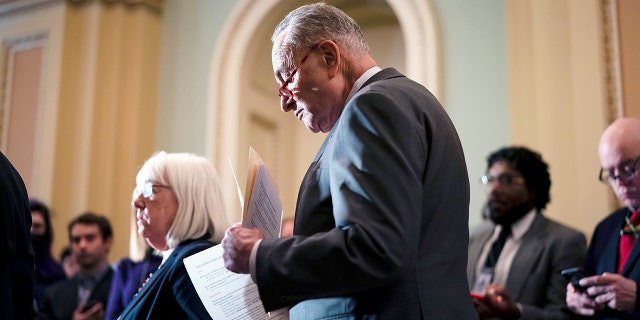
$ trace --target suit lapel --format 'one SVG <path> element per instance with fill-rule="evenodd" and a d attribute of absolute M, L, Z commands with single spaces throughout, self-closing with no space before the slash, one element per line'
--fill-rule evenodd
<path fill-rule="evenodd" d="M 68 310 L 70 310 L 69 314 L 73 314 L 73 313 L 78 306 L 78 290 L 80 281 L 80 277 L 81 276 L 77 275 L 73 277 L 72 286 L 68 287 L 67 294 L 67 299 L 64 299 L 67 311 Z"/>
<path fill-rule="evenodd" d="M 539 257 L 544 247 L 544 239 L 546 238 L 545 227 L 547 220 L 540 214 L 536 212 L 536 216 L 530 227 L 521 239 L 521 244 L 513 260 L 507 280 L 506 287 L 507 292 L 510 292 L 514 301 L 519 300 L 526 280 L 534 267 L 540 261 Z"/>
<path fill-rule="evenodd" d="M 606 247 L 602 255 L 602 270 L 605 271 L 615 273 L 617 272 L 617 260 L 619 249 L 619 241 L 620 237 L 618 232 L 612 232 L 607 240 Z M 634 247 L 633 251 L 637 251 L 637 242 Z M 634 261 L 637 258 L 637 252 L 636 252 Z M 628 266 L 629 262 L 628 260 L 627 264 Z M 632 257 L 630 256 L 629 261 Z"/>
<path fill-rule="evenodd" d="M 622 271 L 622 275 L 626 277 L 628 277 L 631 272 L 637 264 L 638 263 L 638 259 L 640 256 L 640 238 L 636 238 L 636 240 L 633 247 L 628 259 Z"/>
<path fill-rule="evenodd" d="M 340 117 L 332 129 L 328 134 L 304 177 L 298 194 L 302 195 L 307 186 L 308 183 L 316 183 L 317 180 L 313 177 L 307 177 L 312 173 L 314 173 L 317 167 L 318 167 L 322 160 L 321 160 L 324 153 L 327 149 L 333 147 L 329 145 L 333 142 L 333 135 L 336 134 L 336 129 L 340 120 Z M 398 77 L 402 77 L 403 75 L 395 69 L 391 68 L 387 68 L 382 70 L 375 74 L 366 81 L 361 88 L 361 89 L 372 83 L 376 81 Z M 298 197 L 297 203 L 300 203 L 301 199 Z"/>
<path fill-rule="evenodd" d="M 629 275 L 630 271 L 634 268 L 638 261 L 637 261 L 640 254 L 640 240 L 636 238 L 633 248 L 625 265 L 622 271 L 622 275 L 626 277 Z"/>
<path fill-rule="evenodd" d="M 303 201 L 302 196 L 308 185 L 317 183 L 318 179 L 315 175 L 316 175 L 316 171 L 322 161 L 322 157 L 329 144 L 332 143 L 332 137 L 334 133 L 335 125 L 325 139 L 309 167 L 301 183 L 298 194 L 296 205 L 296 212 L 298 211 L 301 201 Z"/>
<path fill-rule="evenodd" d="M 483 248 L 487 241 L 490 241 L 491 236 L 493 233 L 494 228 L 491 227 L 481 232 L 476 236 L 476 240 L 470 243 L 469 251 L 470 255 L 469 254 L 468 270 L 467 274 L 470 288 L 473 288 L 476 280 L 476 271 Z"/>
<path fill-rule="evenodd" d="M 113 271 L 110 266 L 107 272 L 100 280 L 95 286 L 88 299 L 88 301 L 95 300 L 102 301 L 106 301 L 109 296 L 109 291 L 111 286 Z"/>

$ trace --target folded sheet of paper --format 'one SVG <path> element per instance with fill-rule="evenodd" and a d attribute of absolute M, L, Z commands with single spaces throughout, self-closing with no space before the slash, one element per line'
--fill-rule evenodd
<path fill-rule="evenodd" d="M 213 319 L 288 319 L 288 310 L 283 309 L 268 313 L 264 310 L 257 287 L 248 274 L 236 274 L 226 269 L 224 265 L 222 247 L 218 245 L 186 258 L 183 261 L 196 290 L 205 307 Z M 282 220 L 282 207 L 277 186 L 275 181 L 254 149 L 250 147 L 249 167 L 243 207 L 243 216 L 242 225 L 248 228 L 259 228 L 267 238 L 275 238 L 279 237 Z"/>
<path fill-rule="evenodd" d="M 278 238 L 280 234 L 282 219 L 282 205 L 279 196 L 279 191 L 276 183 L 269 171 L 255 150 L 250 147 L 249 154 L 249 163 L 247 177 L 247 185 L 244 200 L 242 225 L 247 228 L 257 228 L 263 232 L 265 238 Z"/>
<path fill-rule="evenodd" d="M 288 310 L 282 309 L 269 313 L 265 312 L 259 296 L 258 289 L 248 274 L 237 274 L 230 271 L 225 268 L 222 256 L 222 247 L 218 245 L 193 255 L 184 259 L 184 263 L 197 292 L 212 319 L 271 319 L 284 320 L 288 319 Z"/>

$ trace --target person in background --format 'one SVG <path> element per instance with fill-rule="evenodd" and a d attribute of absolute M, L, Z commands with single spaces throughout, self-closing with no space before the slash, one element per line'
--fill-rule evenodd
<path fill-rule="evenodd" d="M 211 319 L 197 293 L 183 263 L 183 259 L 213 246 L 221 239 L 227 224 L 218 176 L 212 164 L 205 158 L 191 154 L 159 152 L 148 159 L 139 171 L 136 178 L 136 194 L 133 203 L 136 213 L 138 232 L 152 248 L 163 253 L 161 267 L 154 273 L 125 309 L 120 316 L 121 320 L 146 319 Z"/>
<path fill-rule="evenodd" d="M 487 191 L 487 219 L 470 231 L 469 254 L 467 274 L 472 292 L 484 297 L 473 297 L 474 304 L 481 319 L 569 319 L 569 314 L 565 312 L 565 289 L 567 282 L 561 274 L 562 270 L 581 264 L 584 260 L 586 252 L 586 238 L 581 232 L 547 218 L 543 213 L 550 200 L 551 181 L 548 166 L 538 153 L 527 148 L 514 146 L 499 149 L 488 156 L 486 174 L 481 180 Z"/>
<path fill-rule="evenodd" d="M 132 210 L 130 217 L 130 256 L 119 261 L 115 270 L 108 301 L 106 308 L 106 315 L 105 319 L 117 319 L 124 309 L 138 292 L 139 289 L 149 277 L 159 266 L 162 260 L 162 256 L 154 251 L 145 240 L 137 233 L 136 212 L 132 202 Z M 132 201 L 139 195 L 134 189 Z"/>
<path fill-rule="evenodd" d="M 0 312 L 2 319 L 32 319 L 34 312 L 34 254 L 30 241 L 31 216 L 29 212 L 28 197 L 25 185 L 20 175 L 3 153 L 0 152 L 0 235 L 1 239 L 0 244 Z"/>
<path fill-rule="evenodd" d="M 465 272 L 467 256 L 469 205 L 469 181 L 463 151 L 456 129 L 442 106 L 426 88 L 391 68 L 381 70 L 373 59 L 361 29 L 354 20 L 336 7 L 323 3 L 304 5 L 289 13 L 278 25 L 273 33 L 272 62 L 276 80 L 279 84 L 280 105 L 283 112 L 291 111 L 311 132 L 324 132 L 328 134 L 301 184 L 295 215 L 294 236 L 288 238 L 266 239 L 258 229 L 246 229 L 239 222 L 228 229 L 223 242 L 223 256 L 226 268 L 236 273 L 251 274 L 267 312 L 289 306 L 291 319 L 477 319 L 470 296 Z"/>
<path fill-rule="evenodd" d="M 620 118 L 607 127 L 601 136 L 599 143 L 599 155 L 601 166 L 598 180 L 610 186 L 623 206 L 603 219 L 596 227 L 591 240 L 584 269 L 588 276 L 579 281 L 580 288 L 576 288 L 571 283 L 566 286 L 566 303 L 573 313 L 593 319 L 640 319 L 640 296 L 638 292 L 640 277 L 640 241 L 636 241 L 640 233 L 640 176 L 638 172 L 640 165 L 640 120 L 632 118 Z"/>
<path fill-rule="evenodd" d="M 106 217 L 87 212 L 78 216 L 68 224 L 68 233 L 72 251 L 80 268 L 79 272 L 73 277 L 56 283 L 46 289 L 43 301 L 40 306 L 37 319 L 104 319 L 104 308 L 106 304 L 112 280 L 113 272 L 108 261 L 108 254 L 112 246 L 113 236 L 111 224 Z"/>
<path fill-rule="evenodd" d="M 64 271 L 67 278 L 71 278 L 79 271 L 79 267 L 70 247 L 67 246 L 62 249 L 60 256 L 60 263 Z"/>
<path fill-rule="evenodd" d="M 49 208 L 42 202 L 38 200 L 32 199 L 29 202 L 29 208 L 31 212 L 32 223 L 31 230 L 31 241 L 35 254 L 35 287 L 34 294 L 36 308 L 42 301 L 45 288 L 60 280 L 67 279 L 63 269 L 53 257 L 51 251 L 51 247 L 53 240 L 53 229 L 51 225 L 50 212 Z"/>

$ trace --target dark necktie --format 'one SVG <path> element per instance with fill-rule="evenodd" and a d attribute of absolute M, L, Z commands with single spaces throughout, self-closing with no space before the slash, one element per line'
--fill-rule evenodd
<path fill-rule="evenodd" d="M 630 254 L 636 240 L 636 233 L 629 227 L 627 223 L 621 232 L 621 235 L 619 245 L 619 253 L 618 266 L 617 273 L 621 274 Z M 631 214 L 630 221 L 633 226 L 637 226 L 640 222 L 640 212 L 635 211 Z"/>
<path fill-rule="evenodd" d="M 487 268 L 494 268 L 496 264 L 502 250 L 507 239 L 511 233 L 511 229 L 510 226 L 503 226 L 501 231 L 498 237 L 494 242 L 491 247 L 491 249 L 488 255 L 484 266 Z"/>

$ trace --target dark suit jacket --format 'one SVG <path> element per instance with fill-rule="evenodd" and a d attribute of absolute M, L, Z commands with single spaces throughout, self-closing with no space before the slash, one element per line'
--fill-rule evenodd
<path fill-rule="evenodd" d="M 160 268 L 155 271 L 149 281 L 133 299 L 120 316 L 120 320 L 155 319 L 211 319 L 199 297 L 183 263 L 183 259 L 191 255 L 212 247 L 214 243 L 207 240 L 201 239 L 197 240 L 188 240 L 180 244 Z"/>
<path fill-rule="evenodd" d="M 24 182 L 17 171 L 4 155 L 0 152 L 0 238 L 0 260 L 0 313 L 3 319 L 29 319 L 33 317 L 34 279 L 34 255 L 31 245 L 30 238 L 31 216 L 28 204 L 28 197 Z"/>
<path fill-rule="evenodd" d="M 60 281 L 52 285 L 45 290 L 44 298 L 40 306 L 37 319 L 54 319 L 67 320 L 73 318 L 73 313 L 78 306 L 78 288 L 80 280 L 80 275 L 76 274 L 73 278 Z M 104 277 L 97 283 L 86 302 L 95 301 L 99 301 L 106 307 L 113 275 L 113 271 L 110 267 Z"/>
<path fill-rule="evenodd" d="M 138 293 L 138 289 L 142 286 L 150 274 L 156 271 L 162 260 L 162 257 L 150 253 L 141 261 L 134 261 L 128 258 L 124 258 L 119 262 L 114 274 L 110 291 L 109 299 L 105 309 L 105 319 L 111 320 L 117 319 L 127 305 L 133 300 L 134 296 Z"/>
<path fill-rule="evenodd" d="M 511 268 L 507 277 L 506 289 L 512 300 L 520 303 L 523 307 L 520 319 L 568 319 L 569 315 L 566 311 L 566 304 L 565 300 L 567 282 L 560 272 L 564 269 L 581 265 L 585 258 L 586 250 L 586 238 L 582 233 L 551 220 L 537 212 L 535 217 L 529 229 L 523 236 L 521 245 L 513 260 Z M 469 253 L 469 260 L 467 271 L 470 288 L 476 280 L 476 267 L 484 245 L 490 240 L 495 226 L 492 222 L 485 222 L 472 229 L 470 234 Z"/>
<path fill-rule="evenodd" d="M 478 317 L 471 303 L 465 274 L 468 238 L 469 183 L 462 147 L 455 129 L 447 114 L 435 97 L 427 89 L 392 69 L 385 69 L 374 75 L 346 105 L 338 121 L 330 132 L 306 174 L 299 191 L 295 217 L 294 238 L 263 240 L 257 250 L 256 275 L 260 296 L 266 309 L 270 310 L 289 305 L 296 305 L 291 311 L 291 319 L 351 316 L 357 318 L 376 317 L 380 319 L 473 319 Z"/>
<path fill-rule="evenodd" d="M 621 208 L 611 214 L 598 224 L 593 234 L 587 255 L 585 270 L 590 274 L 595 274 L 599 275 L 605 272 L 617 273 L 618 251 L 620 236 L 620 231 L 625 224 L 625 215 L 630 214 L 628 208 Z M 640 288 L 640 241 L 636 241 L 628 259 L 623 269 L 622 275 L 635 281 L 637 288 Z M 603 311 L 597 312 L 595 318 L 600 319 L 640 319 L 640 292 L 636 292 L 636 307 L 634 311 L 624 312 L 615 311 L 607 308 Z"/>

